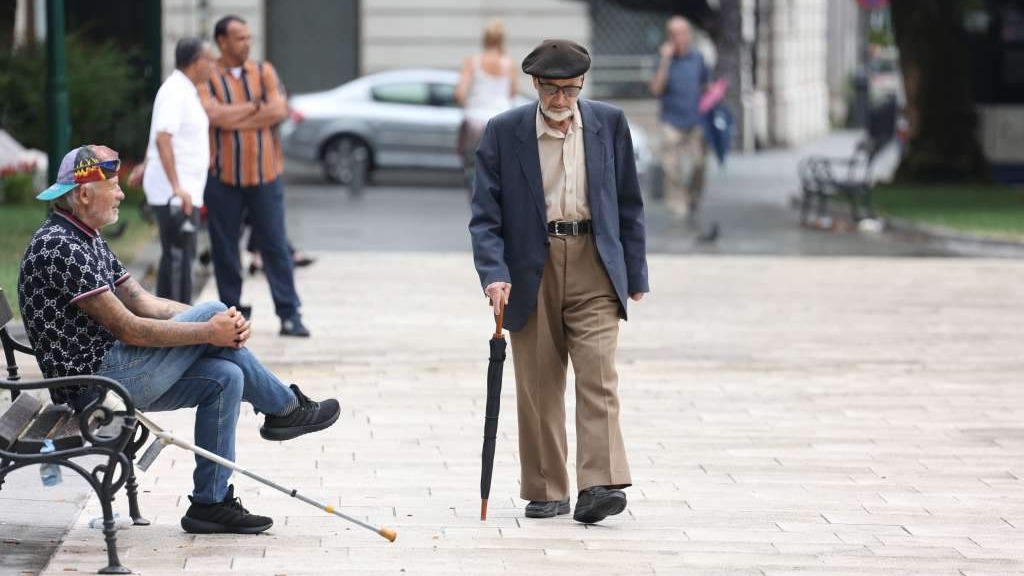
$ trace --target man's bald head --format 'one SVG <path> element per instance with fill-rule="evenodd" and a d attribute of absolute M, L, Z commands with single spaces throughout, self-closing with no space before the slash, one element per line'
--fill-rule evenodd
<path fill-rule="evenodd" d="M 674 16 L 668 20 L 666 27 L 666 31 L 669 42 L 671 42 L 675 50 L 675 53 L 681 55 L 685 54 L 689 51 L 692 41 L 692 35 L 691 26 L 688 20 L 681 16 Z"/>

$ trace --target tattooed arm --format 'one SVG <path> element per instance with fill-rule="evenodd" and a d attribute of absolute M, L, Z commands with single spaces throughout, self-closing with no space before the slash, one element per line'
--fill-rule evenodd
<path fill-rule="evenodd" d="M 106 291 L 80 300 L 76 304 L 94 320 L 106 328 L 120 341 L 129 345 L 148 347 L 166 347 L 208 344 L 220 347 L 238 348 L 244 345 L 250 334 L 249 323 L 240 318 L 233 308 L 215 315 L 208 322 L 179 322 L 136 316 L 120 299 Z M 164 300 L 154 298 L 158 303 Z M 127 281 L 121 288 L 127 286 Z"/>
<path fill-rule="evenodd" d="M 146 291 L 134 278 L 130 278 L 118 287 L 115 293 L 117 297 L 130 312 L 139 317 L 166 320 L 190 308 L 188 305 L 155 296 Z"/>

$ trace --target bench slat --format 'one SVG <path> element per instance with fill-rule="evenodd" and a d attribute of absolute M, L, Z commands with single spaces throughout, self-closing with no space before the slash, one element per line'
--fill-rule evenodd
<path fill-rule="evenodd" d="M 32 422 L 42 407 L 42 402 L 30 394 L 22 393 L 18 397 L 3 415 L 0 415 L 0 449 L 6 449 L 12 445 Z"/>
<path fill-rule="evenodd" d="M 53 439 L 55 450 L 61 450 L 70 447 L 77 447 L 83 444 L 77 423 L 72 410 L 68 406 L 60 404 L 56 405 L 51 404 L 45 407 L 29 428 L 21 437 L 11 450 L 24 454 L 37 453 L 41 451 L 46 439 Z M 67 429 L 69 420 L 72 422 L 71 430 Z M 73 432 L 69 436 L 68 432 Z"/>

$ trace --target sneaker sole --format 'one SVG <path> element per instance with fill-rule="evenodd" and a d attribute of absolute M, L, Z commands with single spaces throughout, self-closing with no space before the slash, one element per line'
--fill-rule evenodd
<path fill-rule="evenodd" d="M 565 505 L 560 504 L 555 514 L 543 514 L 530 511 L 526 511 L 525 516 L 528 518 L 551 518 L 560 515 L 568 514 L 571 508 L 569 503 L 563 504 Z"/>
<path fill-rule="evenodd" d="M 590 508 L 581 512 L 578 508 L 573 517 L 575 521 L 586 524 L 593 524 L 602 521 L 607 517 L 619 514 L 625 510 L 627 503 L 625 496 L 611 496 L 590 506 Z"/>
<path fill-rule="evenodd" d="M 181 519 L 181 526 L 186 532 L 194 534 L 217 534 L 221 533 L 238 534 L 259 534 L 274 526 L 272 521 L 264 525 L 249 527 L 228 526 L 222 524 L 194 519 L 186 516 Z"/>
<path fill-rule="evenodd" d="M 316 424 L 304 426 L 283 428 L 268 428 L 265 426 L 260 426 L 260 436 L 266 440 L 275 441 L 284 441 L 296 438 L 302 435 L 322 430 L 329 427 L 335 423 L 340 417 L 340 408 L 332 418 L 323 422 Z"/>

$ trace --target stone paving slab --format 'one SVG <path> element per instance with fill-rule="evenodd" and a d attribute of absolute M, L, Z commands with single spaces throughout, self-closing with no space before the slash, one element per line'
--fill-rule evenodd
<path fill-rule="evenodd" d="M 123 561 L 140 574 L 533 574 L 775 576 L 928 575 L 984 576 L 1024 574 L 1024 454 L 1024 391 L 1018 383 L 1024 366 L 1019 350 L 1024 324 L 1024 263 L 1005 261 L 667 257 L 650 259 L 654 292 L 623 326 L 619 359 L 624 430 L 634 475 L 628 512 L 589 528 L 568 519 L 526 520 L 518 496 L 513 377 L 508 365 L 489 521 L 478 521 L 478 479 L 489 317 L 467 254 L 331 253 L 298 277 L 314 339 L 280 340 L 264 283 L 246 283 L 256 310 L 252 349 L 286 379 L 294 380 L 315 397 L 336 394 L 343 399 L 343 421 L 328 432 L 283 443 L 266 443 L 257 436 L 258 418 L 245 405 L 239 431 L 238 462 L 366 520 L 397 528 L 400 537 L 394 544 L 239 476 L 233 480 L 247 508 L 275 517 L 275 527 L 261 536 L 191 536 L 178 527 L 191 483 L 192 455 L 169 447 L 149 472 L 141 475 L 143 511 L 155 524 L 119 532 Z M 86 526 L 99 509 L 92 499 L 44 573 L 93 572 L 104 564 L 102 535 Z M 167 427 L 190 438 L 191 412 L 155 415 Z"/>

